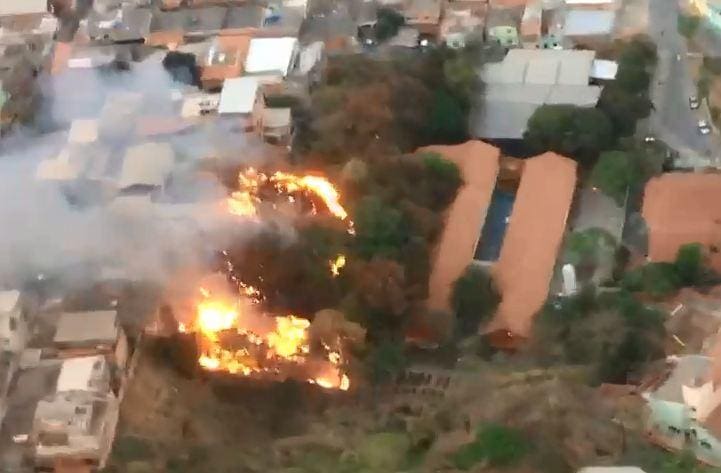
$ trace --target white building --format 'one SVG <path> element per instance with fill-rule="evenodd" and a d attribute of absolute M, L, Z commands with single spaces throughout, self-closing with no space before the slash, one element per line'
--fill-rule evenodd
<path fill-rule="evenodd" d="M 0 291 L 0 350 L 9 352 L 18 353 L 24 349 L 27 342 L 28 332 L 28 321 L 21 304 L 21 293 L 16 290 L 11 290 L 7 291 Z"/>
<path fill-rule="evenodd" d="M 119 404 L 117 399 L 110 389 L 110 376 L 109 365 L 103 356 L 94 356 L 67 359 L 62 362 L 56 388 L 53 394 L 38 402 L 35 412 L 30 440 L 35 448 L 35 467 L 50 468 L 58 457 L 84 461 L 100 468 L 104 466 L 111 448 L 118 419 Z"/>

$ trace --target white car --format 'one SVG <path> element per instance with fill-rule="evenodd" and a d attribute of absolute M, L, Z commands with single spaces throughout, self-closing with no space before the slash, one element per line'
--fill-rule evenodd
<path fill-rule="evenodd" d="M 699 132 L 703 135 L 707 135 L 711 133 L 711 128 L 707 121 L 702 119 L 698 121 L 697 128 Z"/>
<path fill-rule="evenodd" d="M 699 108 L 700 104 L 699 100 L 697 96 L 690 96 L 689 99 L 689 105 L 692 110 L 695 110 Z"/>

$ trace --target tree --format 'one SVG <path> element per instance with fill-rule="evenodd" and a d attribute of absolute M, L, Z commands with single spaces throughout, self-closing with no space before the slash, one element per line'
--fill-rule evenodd
<path fill-rule="evenodd" d="M 639 171 L 633 158 L 628 152 L 622 151 L 609 151 L 601 154 L 599 159 L 592 171 L 591 178 L 591 182 L 593 186 L 599 189 L 605 194 L 614 199 L 619 206 L 623 206 L 628 190 L 632 183 L 638 180 L 639 175 Z"/>
<path fill-rule="evenodd" d="M 368 354 L 366 361 L 370 376 L 371 381 L 375 384 L 382 384 L 391 381 L 396 375 L 402 371 L 406 364 L 406 360 L 403 348 L 403 344 L 399 341 L 384 340 L 377 344 Z"/>
<path fill-rule="evenodd" d="M 531 150 L 538 153 L 546 151 L 554 151 L 576 160 L 583 165 L 592 165 L 599 153 L 612 145 L 614 141 L 612 125 L 604 113 L 597 109 L 576 107 L 571 105 L 544 105 L 535 110 L 528 122 L 524 139 Z"/>
<path fill-rule="evenodd" d="M 490 275 L 485 269 L 471 265 L 454 284 L 451 303 L 456 315 L 456 333 L 462 336 L 477 333 L 480 322 L 493 314 L 500 300 L 500 296 Z"/>
<path fill-rule="evenodd" d="M 444 89 L 440 89 L 435 92 L 427 127 L 427 130 L 432 142 L 442 144 L 451 144 L 463 142 L 467 139 L 468 133 L 467 118 L 458 100 Z"/>
<path fill-rule="evenodd" d="M 616 245 L 615 239 L 606 231 L 600 228 L 591 228 L 586 230 L 573 232 L 568 238 L 565 247 L 564 262 L 574 265 L 577 268 L 590 268 L 592 271 L 603 259 L 612 258 Z"/>
<path fill-rule="evenodd" d="M 687 15 L 679 14 L 677 20 L 677 27 L 679 34 L 689 39 L 693 37 L 698 29 L 701 21 L 700 17 L 691 15 Z"/>
<path fill-rule="evenodd" d="M 661 298 L 672 294 L 678 290 L 681 286 L 681 281 L 676 271 L 675 265 L 671 263 L 657 262 L 647 264 L 628 272 L 624 277 L 623 286 L 630 291 L 641 291 L 655 298 Z"/>
<path fill-rule="evenodd" d="M 397 35 L 399 29 L 405 24 L 405 17 L 397 11 L 393 9 L 385 7 L 380 7 L 377 12 L 377 21 L 375 27 L 375 35 L 377 40 L 382 42 Z"/>
<path fill-rule="evenodd" d="M 407 229 L 402 214 L 399 210 L 384 203 L 380 198 L 373 196 L 362 198 L 355 217 L 356 236 L 354 241 L 354 245 L 359 255 L 367 260 L 375 256 L 390 257 L 398 257 L 401 247 L 408 239 Z"/>
<path fill-rule="evenodd" d="M 705 262 L 702 245 L 698 243 L 694 243 L 681 246 L 678 251 L 674 265 L 681 284 L 685 286 L 693 286 L 698 284 L 702 281 L 703 277 Z"/>
<path fill-rule="evenodd" d="M 405 285 L 404 268 L 396 261 L 376 257 L 369 262 L 360 263 L 356 269 L 355 286 L 362 300 L 367 307 L 385 316 L 399 317 L 404 314 L 408 306 L 404 291 Z"/>
<path fill-rule="evenodd" d="M 435 204 L 433 208 L 440 210 L 445 209 L 455 198 L 458 190 L 463 182 L 459 168 L 454 162 L 445 159 L 436 153 L 424 153 L 421 156 L 427 176 L 427 180 L 432 184 L 430 191 L 430 204 Z"/>
<path fill-rule="evenodd" d="M 200 75 L 195 56 L 193 54 L 174 51 L 170 51 L 163 60 L 163 66 L 175 81 L 185 84 L 199 86 L 200 82 Z"/>
<path fill-rule="evenodd" d="M 453 457 L 453 462 L 457 469 L 468 470 L 483 460 L 493 467 L 508 467 L 520 462 L 530 449 L 528 442 L 519 431 L 498 424 L 488 424 L 480 427 L 477 432 L 475 441 L 467 444 L 457 451 Z"/>
<path fill-rule="evenodd" d="M 606 114 L 612 123 L 617 136 L 624 137 L 634 135 L 636 128 L 636 124 L 638 120 L 649 116 L 653 105 L 646 92 L 636 94 L 630 93 L 614 83 L 611 83 L 604 87 L 601 93 L 598 104 L 598 108 Z"/>
<path fill-rule="evenodd" d="M 650 84 L 651 76 L 650 72 L 647 70 L 644 64 L 632 63 L 622 63 L 619 67 L 615 81 L 616 86 L 631 94 L 638 93 L 648 90 Z"/>

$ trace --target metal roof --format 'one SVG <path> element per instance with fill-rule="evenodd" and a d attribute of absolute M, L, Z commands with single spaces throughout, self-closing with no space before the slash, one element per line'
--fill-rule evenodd
<path fill-rule="evenodd" d="M 259 85 L 259 78 L 251 76 L 225 79 L 221 95 L 218 110 L 219 114 L 247 114 L 252 111 L 256 101 Z"/>
<path fill-rule="evenodd" d="M 616 11 L 601 10 L 573 9 L 567 12 L 565 21 L 564 32 L 564 36 L 582 36 L 605 35 L 610 34 L 614 27 L 616 15 Z"/>
<path fill-rule="evenodd" d="M 298 40 L 292 37 L 283 37 L 281 38 L 253 38 L 250 43 L 250 47 L 248 53 L 245 64 L 245 70 L 247 74 L 262 73 L 279 73 L 284 76 L 288 74 L 296 52 Z"/>

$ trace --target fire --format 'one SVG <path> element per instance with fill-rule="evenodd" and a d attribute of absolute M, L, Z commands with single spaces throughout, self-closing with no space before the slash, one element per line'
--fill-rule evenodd
<path fill-rule="evenodd" d="M 294 316 L 269 317 L 250 310 L 243 311 L 243 302 L 257 303 L 262 296 L 259 291 L 251 286 L 241 285 L 241 294 L 237 301 L 228 301 L 214 295 L 205 288 L 200 291 L 202 298 L 197 305 L 197 314 L 192 328 L 183 328 L 195 332 L 199 338 L 200 354 L 198 360 L 200 366 L 211 371 L 223 371 L 233 374 L 278 377 L 286 370 L 293 372 L 306 370 L 314 376 L 308 381 L 328 389 L 348 390 L 351 382 L 341 369 L 343 360 L 340 352 L 323 345 L 324 356 L 312 360 L 309 333 L 310 322 L 306 319 Z"/>
<path fill-rule="evenodd" d="M 240 216 L 253 217 L 257 216 L 257 204 L 261 201 L 259 195 L 261 189 L 266 185 L 272 186 L 278 194 L 291 194 L 299 192 L 306 192 L 312 194 L 320 199 L 332 215 L 343 221 L 347 221 L 349 226 L 349 233 L 354 234 L 353 222 L 348 219 L 348 213 L 340 202 L 340 194 L 336 187 L 325 177 L 314 175 L 299 175 L 278 171 L 269 176 L 252 168 L 248 169 L 238 175 L 239 190 L 232 193 L 227 202 L 230 213 Z M 288 195 L 289 202 L 295 202 L 293 195 Z"/>
<path fill-rule="evenodd" d="M 330 266 L 331 272 L 334 277 L 339 275 L 341 269 L 345 267 L 346 263 L 346 256 L 341 254 L 337 256 L 335 260 L 330 261 Z"/>

